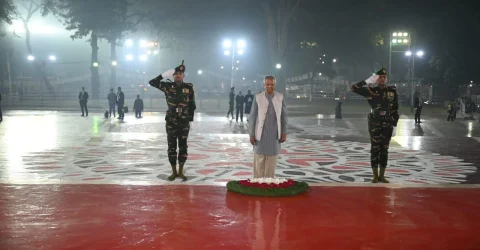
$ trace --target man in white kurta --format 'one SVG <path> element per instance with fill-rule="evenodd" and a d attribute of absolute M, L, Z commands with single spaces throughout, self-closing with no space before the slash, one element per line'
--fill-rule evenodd
<path fill-rule="evenodd" d="M 282 94 L 275 91 L 275 78 L 272 76 L 267 76 L 264 80 L 265 91 L 256 94 L 252 105 L 252 109 L 249 118 L 249 129 L 250 141 L 254 148 L 254 178 L 274 178 L 278 155 L 281 147 L 280 144 L 286 141 L 287 120 L 286 106 L 284 98 Z"/>

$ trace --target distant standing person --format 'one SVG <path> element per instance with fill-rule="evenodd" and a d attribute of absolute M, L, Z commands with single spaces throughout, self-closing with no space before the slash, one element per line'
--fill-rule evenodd
<path fill-rule="evenodd" d="M 111 117 L 113 111 L 113 116 L 116 117 L 115 113 L 116 113 L 115 109 L 117 97 L 114 92 L 114 88 L 110 89 L 110 92 L 107 97 L 109 104 L 109 117 Z"/>
<path fill-rule="evenodd" d="M 275 77 L 267 75 L 264 79 L 265 92 L 262 92 L 256 95 L 252 107 L 252 111 L 249 118 L 249 130 L 250 142 L 253 146 L 254 152 L 254 163 L 253 168 L 254 178 L 274 178 L 278 155 L 280 152 L 280 144 L 286 141 L 287 119 L 286 106 L 284 98 L 282 94 L 275 91 Z"/>
<path fill-rule="evenodd" d="M 415 111 L 415 124 L 420 123 L 421 123 L 420 118 L 422 109 L 423 99 L 419 93 L 417 91 L 414 105 Z"/>
<path fill-rule="evenodd" d="M 458 112 L 459 106 L 458 101 L 454 99 L 453 101 L 452 116 L 452 122 L 455 121 L 457 114 L 457 110 Z"/>
<path fill-rule="evenodd" d="M 140 100 L 140 95 L 137 95 L 137 99 L 135 100 L 133 108 L 135 112 L 135 117 L 138 118 L 142 118 L 141 114 L 143 110 L 144 106 L 143 104 L 143 100 L 141 98 Z"/>
<path fill-rule="evenodd" d="M 229 118 L 230 113 L 232 117 L 233 120 L 234 116 L 233 112 L 234 110 L 234 102 L 235 100 L 234 87 L 232 87 L 229 94 L 229 109 L 227 114 L 227 118 Z"/>
<path fill-rule="evenodd" d="M 125 99 L 124 94 L 121 90 L 121 87 L 118 87 L 117 98 L 116 100 L 118 112 L 119 115 L 118 119 L 123 120 L 124 118 L 124 103 Z"/>
<path fill-rule="evenodd" d="M 254 97 L 252 93 L 251 95 L 251 90 L 248 90 L 247 93 L 244 98 L 245 102 L 245 112 L 244 112 L 247 116 L 247 123 L 249 119 L 248 116 L 250 114 L 253 101 Z"/>
<path fill-rule="evenodd" d="M 236 97 L 236 122 L 238 122 L 239 112 L 240 114 L 241 122 L 243 122 L 244 102 L 244 96 L 243 96 L 241 91 L 239 91 L 239 93 Z"/>
<path fill-rule="evenodd" d="M 81 108 L 82 115 L 80 116 L 85 116 L 85 114 L 88 118 L 88 111 L 87 104 L 89 96 L 87 92 L 86 92 L 84 87 L 82 87 L 82 91 L 80 92 L 78 97 Z"/>
<path fill-rule="evenodd" d="M 456 112 L 456 103 L 454 99 L 453 100 L 449 102 L 447 109 L 447 115 L 448 113 L 447 121 L 449 121 L 453 122 L 455 120 Z"/>

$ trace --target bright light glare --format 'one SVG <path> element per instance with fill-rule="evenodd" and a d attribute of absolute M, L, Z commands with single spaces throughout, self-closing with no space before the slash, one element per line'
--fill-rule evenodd
<path fill-rule="evenodd" d="M 412 54 L 412 52 L 410 51 L 408 51 L 404 54 L 407 56 L 411 56 Z"/>
<path fill-rule="evenodd" d="M 279 69 L 281 69 L 282 65 L 280 64 L 276 64 L 276 68 Z"/>
<path fill-rule="evenodd" d="M 333 62 L 336 63 L 338 61 L 335 59 L 333 59 Z"/>
<path fill-rule="evenodd" d="M 30 55 L 26 58 L 30 61 L 34 61 L 35 59 L 35 57 L 31 55 Z"/>
<path fill-rule="evenodd" d="M 98 67 L 99 65 L 99 63 L 98 62 L 94 62 L 93 65 L 93 67 Z"/>
<path fill-rule="evenodd" d="M 393 33 L 393 36 L 396 37 L 398 35 L 395 31 L 395 33 Z"/>
<path fill-rule="evenodd" d="M 241 49 L 245 48 L 246 44 L 245 40 L 240 40 L 237 42 L 237 46 L 240 50 Z"/>
<path fill-rule="evenodd" d="M 243 50 L 239 50 L 238 53 L 239 55 L 243 55 L 244 53 L 244 51 Z"/>
<path fill-rule="evenodd" d="M 112 61 L 112 66 L 117 66 L 117 61 Z"/>
<path fill-rule="evenodd" d="M 56 61 L 56 57 L 54 55 L 50 55 L 49 58 L 50 61 Z"/>
<path fill-rule="evenodd" d="M 198 74 L 201 75 L 203 73 L 202 70 L 198 70 Z"/>
<path fill-rule="evenodd" d="M 408 43 L 408 39 L 404 39 L 403 42 L 404 43 Z"/>
<path fill-rule="evenodd" d="M 321 74 L 323 73 L 319 73 L 319 76 L 323 75 Z"/>
<path fill-rule="evenodd" d="M 128 61 L 132 61 L 133 59 L 133 55 L 130 54 L 126 56 L 126 60 Z"/>
<path fill-rule="evenodd" d="M 419 57 L 421 57 L 425 54 L 424 53 L 423 51 L 419 51 L 415 54 Z"/>
<path fill-rule="evenodd" d="M 393 43 L 397 43 L 397 39 L 393 39 L 392 42 Z"/>
<path fill-rule="evenodd" d="M 243 77 L 241 78 L 244 80 L 247 78 Z"/>
<path fill-rule="evenodd" d="M 145 40 L 141 40 L 140 42 L 140 46 L 143 48 L 147 47 L 148 46 L 148 42 Z"/>
<path fill-rule="evenodd" d="M 233 45 L 232 44 L 231 40 L 224 40 L 223 45 L 224 48 L 229 48 Z"/>
<path fill-rule="evenodd" d="M 127 39 L 129 40 L 126 40 L 125 44 L 128 48 L 129 47 L 133 46 L 134 43 L 132 39 Z"/>
<path fill-rule="evenodd" d="M 148 55 L 152 54 L 152 52 L 153 51 L 149 50 L 147 52 Z"/>
<path fill-rule="evenodd" d="M 230 56 L 230 51 L 229 50 L 225 50 L 224 53 L 224 54 L 228 56 L 229 54 Z"/>
<path fill-rule="evenodd" d="M 156 55 L 160 52 L 157 50 L 156 49 L 153 53 L 155 54 L 153 55 Z"/>
<path fill-rule="evenodd" d="M 61 29 L 52 26 L 46 25 L 41 21 L 33 21 L 28 25 L 29 29 L 32 34 L 51 34 L 60 33 Z M 10 32 L 21 33 L 25 33 L 25 29 L 23 25 L 23 21 L 15 20 L 9 28 Z"/>
<path fill-rule="evenodd" d="M 406 37 L 408 36 L 408 33 L 403 33 L 403 36 Z"/>
<path fill-rule="evenodd" d="M 147 55 L 142 55 L 139 57 L 140 61 L 147 61 Z"/>
<path fill-rule="evenodd" d="M 221 66 L 221 69 L 224 69 L 224 66 Z"/>

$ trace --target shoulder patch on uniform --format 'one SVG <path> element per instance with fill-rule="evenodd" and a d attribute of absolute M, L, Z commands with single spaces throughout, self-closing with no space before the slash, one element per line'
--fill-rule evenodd
<path fill-rule="evenodd" d="M 396 87 L 394 86 L 388 86 L 388 89 L 394 91 L 396 91 Z"/>
<path fill-rule="evenodd" d="M 193 83 L 183 83 L 186 85 L 190 87 L 193 87 Z"/>

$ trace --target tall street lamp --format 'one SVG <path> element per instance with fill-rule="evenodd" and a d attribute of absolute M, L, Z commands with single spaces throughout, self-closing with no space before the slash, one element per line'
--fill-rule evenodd
<path fill-rule="evenodd" d="M 389 54 L 389 77 L 393 77 L 391 76 L 392 66 L 392 53 L 405 53 L 405 52 L 410 50 L 411 42 L 411 37 L 409 33 L 405 31 L 396 31 L 394 32 L 390 32 Z M 392 50 L 394 49 L 400 49 L 398 50 Z"/>
<path fill-rule="evenodd" d="M 422 58 L 424 54 L 424 51 L 420 50 L 413 52 L 409 50 L 405 52 L 405 56 L 409 57 L 409 62 L 411 57 L 412 61 L 411 72 L 410 76 L 411 86 L 411 109 L 413 113 L 413 111 L 414 101 L 413 101 L 415 89 L 414 84 L 414 76 L 415 58 L 417 57 Z"/>
<path fill-rule="evenodd" d="M 246 41 L 244 40 L 238 40 L 236 44 L 232 43 L 232 41 L 230 40 L 225 40 L 223 43 L 224 50 L 224 54 L 227 56 L 231 56 L 231 82 L 231 86 L 232 88 L 234 84 L 235 70 L 235 52 L 239 55 L 243 55 L 244 54 L 244 50 L 246 46 Z"/>

